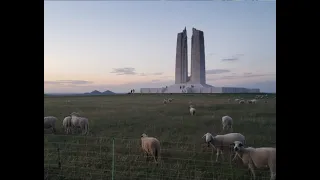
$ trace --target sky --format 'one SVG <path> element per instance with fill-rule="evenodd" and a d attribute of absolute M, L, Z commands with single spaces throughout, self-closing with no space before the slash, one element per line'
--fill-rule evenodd
<path fill-rule="evenodd" d="M 185 27 L 187 27 L 189 71 L 190 73 L 191 43 L 192 27 L 204 32 L 206 68 L 206 74 L 207 84 L 215 86 L 258 88 L 264 92 L 276 92 L 276 1 L 245 2 L 201 1 L 53 1 L 44 1 L 44 93 L 83 93 L 95 90 L 103 91 L 108 90 L 120 93 L 136 89 L 137 93 L 141 87 L 162 87 L 174 84 L 175 59 L 177 36 Z"/>

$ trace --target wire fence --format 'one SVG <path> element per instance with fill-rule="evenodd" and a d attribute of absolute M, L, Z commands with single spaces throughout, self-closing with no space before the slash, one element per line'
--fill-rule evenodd
<path fill-rule="evenodd" d="M 241 160 L 231 162 L 229 154 L 224 154 L 224 161 L 220 158 L 218 163 L 215 162 L 216 154 L 212 149 L 203 144 L 176 142 L 161 142 L 161 150 L 160 159 L 158 164 L 154 163 L 153 158 L 147 161 L 141 149 L 140 139 L 128 139 L 104 137 L 77 136 L 67 135 L 49 135 L 44 135 L 44 179 L 105 179 L 119 180 L 126 179 L 143 179 L 147 180 L 168 179 L 178 179 L 185 180 L 189 179 L 206 180 L 241 180 L 250 179 L 251 175 L 247 167 L 243 166 Z M 255 170 L 258 179 L 269 179 L 270 177 L 268 169 L 264 170 Z"/>

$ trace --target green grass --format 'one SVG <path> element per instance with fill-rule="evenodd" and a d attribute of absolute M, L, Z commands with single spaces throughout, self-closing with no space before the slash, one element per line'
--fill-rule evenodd
<path fill-rule="evenodd" d="M 95 96 L 87 97 L 44 97 L 44 116 L 56 116 L 59 120 L 57 124 L 57 133 L 53 136 L 49 130 L 44 130 L 44 157 L 45 171 L 48 175 L 48 179 L 111 179 L 112 161 L 112 138 L 114 138 L 115 163 L 114 179 L 118 180 L 127 179 L 147 179 L 151 180 L 162 179 L 189 179 L 208 180 L 218 179 L 222 180 L 231 179 L 251 179 L 247 168 L 242 166 L 241 162 L 228 163 L 228 155 L 225 153 L 225 163 L 215 163 L 215 152 L 208 148 L 201 137 L 207 132 L 221 132 L 221 116 L 230 115 L 234 120 L 234 132 L 239 132 L 246 136 L 247 145 L 255 147 L 268 146 L 276 147 L 276 104 L 275 99 L 269 97 L 267 105 L 262 100 L 257 104 L 247 104 L 227 103 L 227 98 L 243 97 L 247 99 L 255 97 L 249 94 L 241 95 L 228 95 L 224 94 L 210 95 L 136 95 Z M 81 115 L 87 117 L 90 123 L 90 132 L 88 136 L 83 136 L 79 133 L 66 136 L 61 126 L 63 118 L 75 111 L 81 112 Z M 146 162 L 140 148 L 140 137 L 142 133 L 158 138 L 161 143 L 161 161 L 157 167 L 152 161 Z M 269 169 L 264 170 L 256 170 L 257 179 L 269 179 Z M 188 108 L 190 100 L 197 110 L 196 116 L 190 116 Z M 172 103 L 165 105 L 162 102 L 165 97 L 171 97 L 175 99 Z M 59 155 L 60 153 L 61 168 L 58 168 Z M 70 103 L 65 102 L 70 99 Z M 215 111 L 214 119 L 212 116 Z"/>

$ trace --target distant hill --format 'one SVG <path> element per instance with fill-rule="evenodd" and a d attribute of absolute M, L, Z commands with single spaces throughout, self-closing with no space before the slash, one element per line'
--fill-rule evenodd
<path fill-rule="evenodd" d="M 85 93 L 83 94 L 90 95 L 112 95 L 117 94 L 109 90 L 107 90 L 103 92 L 97 91 L 99 90 L 95 90 L 89 93 Z"/>
<path fill-rule="evenodd" d="M 97 91 L 99 90 L 93 90 L 95 91 L 84 93 L 46 93 L 44 94 L 45 98 L 47 96 L 89 96 L 93 95 L 91 96 L 102 95 L 115 95 L 118 93 L 115 93 L 109 90 L 107 90 L 103 92 Z"/>

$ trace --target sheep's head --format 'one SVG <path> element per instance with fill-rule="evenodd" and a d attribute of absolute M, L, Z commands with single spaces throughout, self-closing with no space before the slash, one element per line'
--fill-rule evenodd
<path fill-rule="evenodd" d="M 189 105 L 189 108 L 193 108 L 193 105 Z"/>
<path fill-rule="evenodd" d="M 239 141 L 235 141 L 235 142 L 229 145 L 233 146 L 233 149 L 237 152 L 241 151 L 244 147 L 243 143 Z"/>
<path fill-rule="evenodd" d="M 206 141 L 208 148 L 211 142 L 212 143 L 214 139 L 214 138 L 211 133 L 208 133 L 204 134 L 205 135 L 201 138 L 205 138 L 205 143 Z"/>
<path fill-rule="evenodd" d="M 148 135 L 144 133 L 140 136 L 143 137 L 148 137 Z"/>

